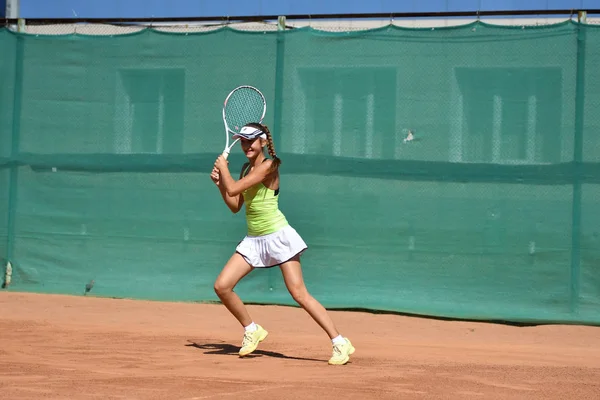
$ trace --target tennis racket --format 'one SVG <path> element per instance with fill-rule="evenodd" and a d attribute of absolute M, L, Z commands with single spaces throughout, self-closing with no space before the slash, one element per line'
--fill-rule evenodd
<path fill-rule="evenodd" d="M 264 95 L 256 88 L 248 85 L 244 85 L 236 88 L 229 93 L 224 102 L 222 113 L 224 125 L 225 125 L 226 143 L 223 155 L 226 160 L 231 149 L 237 142 L 239 138 L 235 140 L 230 144 L 230 140 L 234 134 L 239 133 L 242 127 L 248 123 L 253 122 L 261 123 L 266 113 L 266 101 Z"/>

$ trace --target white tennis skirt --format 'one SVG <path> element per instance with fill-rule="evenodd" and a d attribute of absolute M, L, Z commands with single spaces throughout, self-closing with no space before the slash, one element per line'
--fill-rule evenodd
<path fill-rule="evenodd" d="M 243 256 L 246 261 L 253 267 L 258 268 L 266 268 L 281 265 L 307 249 L 307 245 L 293 227 L 288 225 L 273 233 L 260 236 L 247 236 L 240 242 L 236 248 L 236 252 Z"/>

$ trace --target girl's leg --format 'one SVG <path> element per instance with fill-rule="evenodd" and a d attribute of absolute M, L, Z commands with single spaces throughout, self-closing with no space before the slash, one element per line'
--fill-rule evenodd
<path fill-rule="evenodd" d="M 326 309 L 315 299 L 310 295 L 303 280 L 299 254 L 293 258 L 280 266 L 287 289 L 292 297 L 325 331 L 331 339 L 338 337 L 339 333 L 335 326 Z"/>
<path fill-rule="evenodd" d="M 252 268 L 240 254 L 234 253 L 217 278 L 214 285 L 214 290 L 222 302 L 240 323 L 244 328 L 245 332 L 239 352 L 239 356 L 245 356 L 255 351 L 259 343 L 267 337 L 268 332 L 259 325 L 253 322 L 245 306 L 239 297 L 233 290 L 240 280 L 252 271 Z"/>
<path fill-rule="evenodd" d="M 299 255 L 281 265 L 281 268 L 286 286 L 288 290 L 296 302 L 322 327 L 332 340 L 333 348 L 332 356 L 327 363 L 333 365 L 345 365 L 349 360 L 349 358 L 356 350 L 348 339 L 340 335 L 332 320 L 324 307 L 315 299 L 309 294 L 303 280 Z"/>
<path fill-rule="evenodd" d="M 233 290 L 240 280 L 252 271 L 252 268 L 239 253 L 234 253 L 226 264 L 216 280 L 214 286 L 215 292 L 221 301 L 225 306 L 241 324 L 245 327 L 251 324 L 252 320 L 244 304 L 237 294 Z"/>

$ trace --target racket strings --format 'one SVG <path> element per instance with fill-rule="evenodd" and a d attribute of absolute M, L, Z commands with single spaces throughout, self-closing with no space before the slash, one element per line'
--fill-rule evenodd
<path fill-rule="evenodd" d="M 228 128 L 238 133 L 244 125 L 251 122 L 260 122 L 262 119 L 265 106 L 263 97 L 254 90 L 247 88 L 242 88 L 233 93 L 226 104 L 225 111 L 225 116 Z"/>

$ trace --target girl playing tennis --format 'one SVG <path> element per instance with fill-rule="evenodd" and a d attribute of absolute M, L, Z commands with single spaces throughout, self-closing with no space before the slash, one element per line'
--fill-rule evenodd
<path fill-rule="evenodd" d="M 217 278 L 214 287 L 215 292 L 226 307 L 242 325 L 245 331 L 239 355 L 245 356 L 255 351 L 259 343 L 267 337 L 268 333 L 265 329 L 253 321 L 240 298 L 233 290 L 237 283 L 255 268 L 267 268 L 279 265 L 282 272 L 285 284 L 291 296 L 324 330 L 331 337 L 333 352 L 328 364 L 337 365 L 347 364 L 350 356 L 355 350 L 350 341 L 339 333 L 325 308 L 309 294 L 303 280 L 299 255 L 308 247 L 278 208 L 279 176 L 278 168 L 281 162 L 275 152 L 271 134 L 267 126 L 256 123 L 250 123 L 243 127 L 239 133 L 232 137 L 240 139 L 241 147 L 249 161 L 243 165 L 238 181 L 233 179 L 228 168 L 228 163 L 222 155 L 217 158 L 210 177 L 219 189 L 225 203 L 232 212 L 237 213 L 245 203 L 248 232 Z M 267 159 L 263 153 L 265 145 L 272 159 Z"/>

